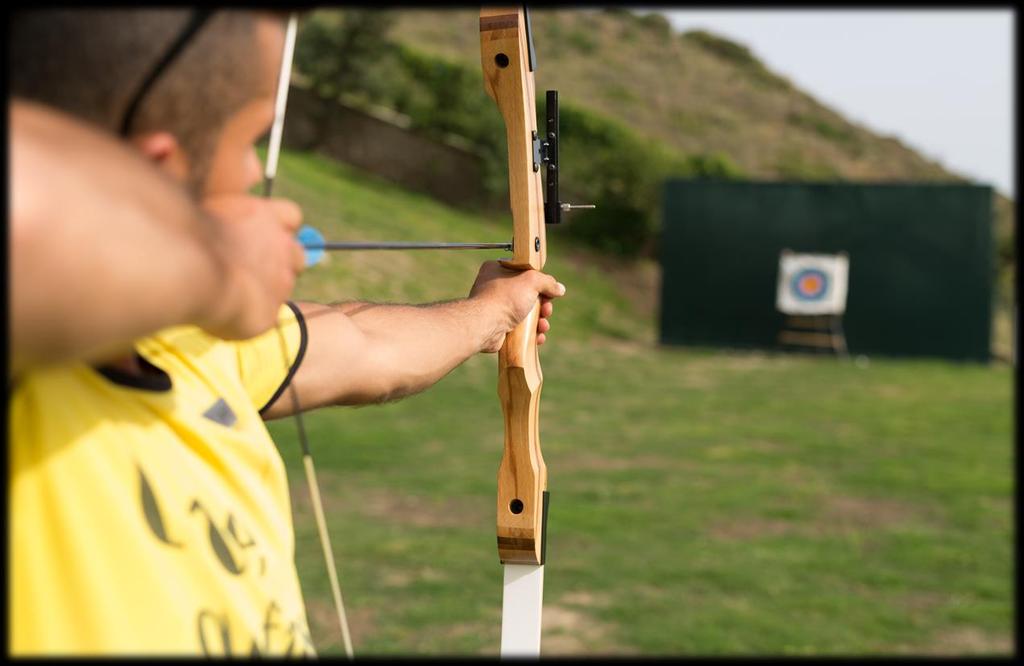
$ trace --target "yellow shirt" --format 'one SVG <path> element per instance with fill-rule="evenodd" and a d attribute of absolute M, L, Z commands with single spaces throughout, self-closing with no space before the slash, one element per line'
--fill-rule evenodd
<path fill-rule="evenodd" d="M 294 537 L 285 466 L 258 412 L 284 390 L 305 349 L 305 325 L 296 309 L 282 305 L 280 327 L 248 341 L 227 343 L 191 326 L 165 330 L 136 344 L 138 355 L 155 368 L 145 381 L 77 363 L 33 371 L 16 380 L 9 404 L 9 629 L 11 654 L 313 654 L 294 558 Z"/>

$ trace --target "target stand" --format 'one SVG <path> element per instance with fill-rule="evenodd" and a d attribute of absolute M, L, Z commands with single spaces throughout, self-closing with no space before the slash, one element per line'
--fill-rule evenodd
<path fill-rule="evenodd" d="M 842 318 L 845 311 L 847 291 L 848 265 L 848 255 L 844 252 L 834 255 L 810 254 L 799 254 L 784 248 L 780 255 L 776 308 L 786 316 L 777 337 L 777 342 L 781 347 L 830 351 L 843 358 L 849 356 Z"/>
<path fill-rule="evenodd" d="M 829 350 L 841 357 L 848 357 L 848 352 L 845 335 L 842 324 L 842 315 L 792 315 L 785 318 L 782 328 L 779 332 L 777 340 L 780 346 L 791 348 L 811 348 L 821 351 Z"/>

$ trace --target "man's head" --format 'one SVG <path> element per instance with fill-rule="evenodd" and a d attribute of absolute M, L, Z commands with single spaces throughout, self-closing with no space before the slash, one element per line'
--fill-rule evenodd
<path fill-rule="evenodd" d="M 140 99 L 131 120 L 129 140 L 199 195 L 243 191 L 259 180 L 259 164 L 252 146 L 270 125 L 283 39 L 283 21 L 280 15 L 247 11 L 218 11 L 205 21 Z M 144 81 L 189 23 L 193 14 L 190 10 L 120 9 L 25 11 L 14 15 L 10 28 L 10 91 L 14 96 L 42 102 L 116 132 Z"/>

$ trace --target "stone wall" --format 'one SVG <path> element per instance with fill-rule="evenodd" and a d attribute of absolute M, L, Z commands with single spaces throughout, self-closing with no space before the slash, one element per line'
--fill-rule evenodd
<path fill-rule="evenodd" d="M 397 124 L 339 103 L 321 99 L 306 89 L 292 86 L 289 92 L 287 119 L 283 141 L 287 147 L 302 150 L 313 150 L 377 175 L 409 189 L 427 194 L 447 203 L 462 207 L 481 207 L 495 203 L 483 188 L 481 157 L 469 151 L 443 142 L 421 136 Z"/>

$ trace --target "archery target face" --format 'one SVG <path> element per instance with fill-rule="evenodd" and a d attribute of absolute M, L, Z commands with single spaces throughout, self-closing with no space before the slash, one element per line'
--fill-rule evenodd
<path fill-rule="evenodd" d="M 798 271 L 792 278 L 790 288 L 793 296 L 802 301 L 818 301 L 823 299 L 828 292 L 829 282 L 828 275 L 819 269 L 808 268 Z"/>
<path fill-rule="evenodd" d="M 842 314 L 845 310 L 847 291 L 849 258 L 845 252 L 834 255 L 796 253 L 784 249 L 780 254 L 780 258 L 776 297 L 776 306 L 779 311 L 788 314 Z"/>

